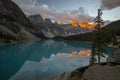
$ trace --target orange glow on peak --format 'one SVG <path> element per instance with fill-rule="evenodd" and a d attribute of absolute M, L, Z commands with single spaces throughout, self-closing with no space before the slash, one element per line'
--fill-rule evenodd
<path fill-rule="evenodd" d="M 79 26 L 78 25 L 78 22 L 77 21 L 73 21 L 68 23 L 75 27 Z"/>
<path fill-rule="evenodd" d="M 96 25 L 95 24 L 91 24 L 87 22 L 84 22 L 79 25 L 83 28 L 86 28 L 91 29 L 96 27 Z"/>

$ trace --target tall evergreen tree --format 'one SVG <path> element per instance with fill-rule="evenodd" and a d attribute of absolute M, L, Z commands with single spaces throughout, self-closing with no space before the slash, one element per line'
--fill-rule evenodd
<path fill-rule="evenodd" d="M 99 65 L 101 62 L 101 56 L 103 56 L 103 53 L 107 52 L 106 51 L 103 47 L 104 43 L 103 39 L 102 39 L 104 35 L 101 34 L 101 29 L 103 24 L 103 20 L 101 19 L 102 13 L 101 9 L 98 9 L 98 14 L 96 18 L 95 17 L 94 21 L 96 25 L 95 29 L 96 27 L 96 35 L 94 41 L 92 45 L 92 51 L 90 60 L 90 64 L 92 64 L 96 63 L 95 56 L 96 55 L 99 57 L 97 58 Z"/>

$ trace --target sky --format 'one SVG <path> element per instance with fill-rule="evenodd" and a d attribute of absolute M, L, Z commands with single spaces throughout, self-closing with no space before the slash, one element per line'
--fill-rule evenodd
<path fill-rule="evenodd" d="M 40 14 L 43 18 L 50 18 L 55 21 L 59 23 L 64 23 L 62 22 L 66 23 L 72 21 L 76 21 L 80 23 L 85 22 L 92 22 L 93 20 L 97 15 L 97 11 L 100 7 L 101 10 L 102 8 L 103 14 L 102 16 L 103 20 L 107 20 L 112 21 L 120 20 L 120 0 L 11 0 L 13 1 L 18 4 L 18 5 L 23 11 L 27 16 L 30 15 Z"/>

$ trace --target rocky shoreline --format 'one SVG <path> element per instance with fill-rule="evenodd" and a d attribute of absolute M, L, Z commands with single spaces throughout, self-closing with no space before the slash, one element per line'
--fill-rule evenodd
<path fill-rule="evenodd" d="M 96 64 L 83 67 L 82 67 L 71 72 L 67 72 L 63 73 L 58 79 L 55 80 L 120 80 L 120 48 L 118 48 L 113 54 L 111 57 L 108 57 L 107 62 L 100 64 Z"/>

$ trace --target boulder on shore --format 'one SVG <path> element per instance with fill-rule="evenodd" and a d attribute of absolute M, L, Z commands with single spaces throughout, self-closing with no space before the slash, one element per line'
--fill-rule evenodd
<path fill-rule="evenodd" d="M 110 57 L 108 57 L 107 62 L 110 63 L 116 64 L 120 64 L 120 48 L 116 50 L 114 54 Z"/>
<path fill-rule="evenodd" d="M 120 80 L 120 48 L 116 50 L 112 56 L 107 59 L 107 63 L 110 63 L 115 65 L 113 66 L 112 66 L 108 64 L 105 63 L 104 65 L 97 64 L 91 65 L 77 69 L 71 72 L 67 72 L 60 76 L 60 78 L 56 80 Z"/>

